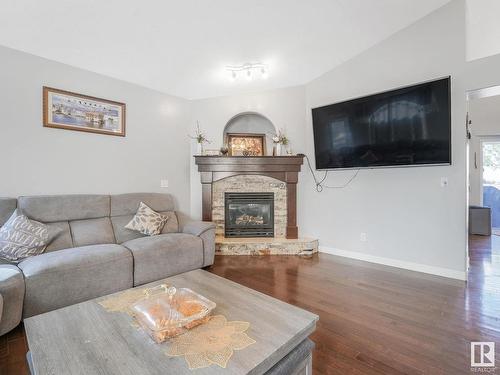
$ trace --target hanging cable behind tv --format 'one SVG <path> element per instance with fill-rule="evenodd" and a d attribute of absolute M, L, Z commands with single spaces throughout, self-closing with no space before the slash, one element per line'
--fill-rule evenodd
<path fill-rule="evenodd" d="M 305 157 L 306 159 L 309 171 L 310 171 L 315 183 L 315 188 L 317 192 L 323 192 L 324 188 L 331 189 L 341 189 L 345 188 L 350 185 L 350 184 L 357 176 L 360 170 L 361 169 L 356 169 L 353 174 L 344 184 L 335 186 L 326 185 L 325 182 L 328 176 L 329 170 L 325 171 L 324 176 L 320 179 L 318 179 L 312 167 L 308 156 L 304 154 L 298 154 Z"/>

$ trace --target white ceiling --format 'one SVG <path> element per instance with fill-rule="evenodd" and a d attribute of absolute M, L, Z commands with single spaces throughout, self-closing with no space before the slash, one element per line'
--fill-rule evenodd
<path fill-rule="evenodd" d="M 2 0 L 0 7 L 0 44 L 54 60 L 186 98 L 195 99 L 304 84 L 377 43 L 448 2 L 447 0 L 215 0 Z M 269 64 L 269 78 L 264 80 L 230 82 L 224 69 L 225 65 L 239 65 L 248 62 L 261 62 Z"/>

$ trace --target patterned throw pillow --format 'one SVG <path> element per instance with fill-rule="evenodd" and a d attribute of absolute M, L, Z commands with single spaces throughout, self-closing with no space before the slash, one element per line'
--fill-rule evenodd
<path fill-rule="evenodd" d="M 50 240 L 49 227 L 39 222 L 28 219 L 25 215 L 22 215 L 16 210 L 0 230 L 0 257 L 11 262 L 18 262 L 28 257 L 43 253 Z"/>
<path fill-rule="evenodd" d="M 164 226 L 168 219 L 168 217 L 164 215 L 160 214 L 153 210 L 145 204 L 141 202 L 135 216 L 133 218 L 125 227 L 125 228 L 137 231 L 141 233 L 149 236 L 156 235 L 160 234 Z"/>

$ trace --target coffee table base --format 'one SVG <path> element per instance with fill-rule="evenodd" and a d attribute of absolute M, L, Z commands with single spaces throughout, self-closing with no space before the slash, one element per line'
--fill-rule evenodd
<path fill-rule="evenodd" d="M 266 375 L 312 375 L 312 351 L 315 345 L 310 339 L 305 339 L 266 373 Z"/>

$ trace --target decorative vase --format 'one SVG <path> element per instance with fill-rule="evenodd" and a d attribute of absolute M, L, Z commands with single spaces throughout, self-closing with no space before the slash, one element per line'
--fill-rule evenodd
<path fill-rule="evenodd" d="M 197 147 L 196 154 L 199 155 L 203 155 L 203 143 L 197 143 Z"/>
<path fill-rule="evenodd" d="M 274 156 L 281 156 L 282 152 L 282 147 L 281 143 L 276 143 L 274 147 Z"/>

